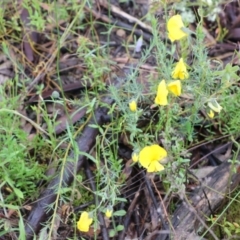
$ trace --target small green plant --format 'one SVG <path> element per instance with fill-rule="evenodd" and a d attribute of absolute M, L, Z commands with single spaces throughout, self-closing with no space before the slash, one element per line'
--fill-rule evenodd
<path fill-rule="evenodd" d="M 224 235 L 224 237 L 230 238 L 235 236 L 239 236 L 240 232 L 240 222 L 238 214 L 238 210 L 240 202 L 240 196 L 239 189 L 237 189 L 233 195 L 233 197 L 229 202 L 227 205 L 220 213 L 213 216 L 209 217 L 208 221 L 211 226 L 219 237 Z"/>

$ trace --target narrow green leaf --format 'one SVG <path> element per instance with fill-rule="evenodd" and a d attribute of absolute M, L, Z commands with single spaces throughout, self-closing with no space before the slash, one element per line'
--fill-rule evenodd
<path fill-rule="evenodd" d="M 126 211 L 124 210 L 120 210 L 115 212 L 112 214 L 115 216 L 122 216 L 126 215 Z"/>

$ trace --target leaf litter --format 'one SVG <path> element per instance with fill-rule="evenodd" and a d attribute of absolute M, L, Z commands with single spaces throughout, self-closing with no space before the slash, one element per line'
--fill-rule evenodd
<path fill-rule="evenodd" d="M 68 126 L 86 121 L 88 109 L 71 100 L 78 99 L 84 101 L 82 92 L 95 88 L 100 85 L 107 86 L 114 84 L 120 88 L 124 85 L 125 81 L 119 82 L 119 78 L 124 79 L 133 68 L 138 70 L 137 82 L 142 85 L 144 94 L 150 94 L 151 88 L 148 80 L 150 76 L 159 80 L 155 56 L 150 56 L 144 63 L 140 62 L 141 54 L 149 45 L 152 38 L 152 29 L 148 22 L 141 19 L 148 11 L 152 11 L 150 2 L 141 0 L 124 2 L 99 0 L 94 2 L 93 7 L 84 6 L 84 21 L 93 20 L 95 35 L 91 35 L 88 27 L 81 28 L 77 34 L 68 34 L 58 48 L 57 34 L 63 34 L 70 22 L 60 20 L 58 23 L 51 11 L 51 4 L 41 3 L 42 12 L 47 12 L 52 21 L 42 32 L 33 27 L 29 28 L 29 11 L 18 1 L 18 11 L 14 12 L 14 6 L 10 8 L 18 18 L 20 31 L 10 30 L 20 35 L 21 41 L 15 43 L 14 34 L 3 33 L 1 40 L 2 44 L 2 52 L 0 56 L 0 84 L 5 86 L 14 84 L 15 76 L 19 76 L 17 89 L 21 103 L 18 112 L 21 117 L 21 126 L 31 140 L 38 135 L 42 134 L 40 130 L 49 131 L 45 116 L 41 113 L 32 111 L 33 107 L 40 108 L 43 102 L 46 106 L 46 111 L 49 118 L 57 122 L 53 129 L 54 133 L 61 141 L 61 134 L 68 130 Z M 93 227 L 90 232 L 85 234 L 77 233 L 78 236 L 83 236 L 88 239 L 93 238 L 96 233 L 98 239 L 169 239 L 170 232 L 178 239 L 187 239 L 186 232 L 197 240 L 191 224 L 181 225 L 178 218 L 182 214 L 181 207 L 190 217 L 183 220 L 198 219 L 194 221 L 195 226 L 201 224 L 206 227 L 198 218 L 196 195 L 191 199 L 195 205 L 195 210 L 186 205 L 187 200 L 165 191 L 163 180 L 158 176 L 148 179 L 143 171 L 130 164 L 132 152 L 129 136 L 123 134 L 119 140 L 118 154 L 124 164 L 122 176 L 119 181 L 125 184 L 120 193 L 127 201 L 115 206 L 114 212 L 125 208 L 127 215 L 114 217 L 114 222 L 125 227 L 110 234 L 113 229 L 112 221 L 107 222 L 99 212 L 100 226 L 94 234 Z M 223 62 L 224 66 L 228 64 L 239 65 L 239 45 L 240 33 L 239 28 L 240 22 L 239 13 L 240 9 L 238 1 L 232 1 L 226 4 L 219 4 L 219 21 L 210 22 L 208 19 L 204 19 L 205 44 L 207 48 L 209 59 Z M 213 185 L 217 184 L 214 175 L 219 182 L 219 192 L 226 188 L 226 182 L 220 180 L 217 171 L 221 172 L 222 176 L 229 176 L 230 169 L 225 160 L 231 158 L 232 142 L 227 143 L 223 141 L 211 142 L 204 141 L 205 128 L 199 127 L 199 143 L 189 149 L 193 156 L 189 170 L 190 174 L 197 176 L 196 169 L 212 166 L 208 172 L 213 180 Z M 41 186 L 41 193 L 35 201 L 26 198 L 27 205 L 23 205 L 26 235 L 26 239 L 31 239 L 34 233 L 47 236 L 47 232 L 42 228 L 42 223 L 46 221 L 50 216 L 42 206 L 51 204 L 56 200 L 56 195 L 51 187 L 61 183 L 56 163 L 57 176 Z M 79 46 L 87 41 L 93 52 L 104 46 L 109 46 L 109 58 L 105 59 L 102 54 L 102 66 L 108 66 L 112 70 L 100 75 L 97 83 L 93 79 L 90 66 L 98 63 L 86 63 L 86 53 L 78 53 Z M 71 215 L 78 212 L 70 205 L 70 210 L 66 212 L 68 221 L 56 221 L 53 235 L 54 239 L 66 239 L 74 236 Z M 78 141 L 78 147 L 89 154 L 94 145 L 98 132 L 87 125 Z M 110 120 L 106 109 L 98 107 L 90 121 L 93 124 L 104 124 Z M 68 187 L 72 183 L 76 169 L 75 165 L 68 163 L 64 170 L 64 187 Z M 1 218 L 10 221 L 10 226 L 15 226 L 18 213 L 10 208 L 4 208 L 0 210 Z M 190 192 L 203 185 L 197 179 L 203 179 L 207 176 L 201 172 L 201 177 L 197 177 L 192 183 L 186 183 L 186 187 Z M 80 156 L 77 163 L 77 171 L 94 168 L 88 165 L 86 156 Z M 62 102 L 55 104 L 50 100 L 53 96 L 54 92 L 58 92 L 67 104 L 67 109 Z M 5 233 L 3 239 L 18 239 L 17 234 L 12 231 Z M 108 38 L 103 32 L 109 30 L 106 25 L 122 29 L 121 33 L 114 28 Z M 163 15 L 163 10 L 160 4 L 155 11 L 161 22 Z M 90 176 L 88 182 L 94 192 L 94 176 Z M 106 104 L 113 104 L 111 97 L 101 97 Z M 240 182 L 239 176 L 234 176 L 232 188 Z M 216 124 L 214 127 L 218 137 L 221 141 L 221 132 Z M 161 40 L 166 41 L 167 37 L 161 29 Z M 85 207 L 74 206 L 79 212 L 79 207 L 83 210 L 92 203 L 86 203 Z M 145 125 L 149 120 L 147 116 L 140 124 Z M 196 23 L 191 23 L 192 31 L 196 30 Z M 99 203 L 99 199 L 94 196 L 95 205 Z M 179 206 L 175 209 L 170 208 L 173 203 Z M 186 101 L 191 101 L 191 96 L 185 96 Z M 3 195 L 8 196 L 8 191 L 6 187 Z M 125 42 L 133 46 L 124 48 Z M 220 159 L 220 155 L 223 157 L 220 164 L 216 159 Z M 63 209 L 64 203 L 60 202 L 59 207 Z M 210 214 L 205 202 L 206 213 Z M 223 200 L 219 197 L 213 196 L 219 199 L 218 204 Z M 66 4 L 59 0 L 58 5 Z M 222 169 L 215 170 L 219 164 Z M 60 32 L 56 34 L 56 25 Z M 215 68 L 213 60 L 210 65 Z M 7 45 L 8 51 L 3 47 Z M 10 19 L 6 14 L 5 19 Z M 48 136 L 43 134 L 43 139 Z M 69 156 L 74 156 L 73 151 Z M 196 14 L 196 19 L 200 16 Z M 146 105 L 143 101 L 142 106 Z M 103 92 L 99 94 L 104 96 Z"/>

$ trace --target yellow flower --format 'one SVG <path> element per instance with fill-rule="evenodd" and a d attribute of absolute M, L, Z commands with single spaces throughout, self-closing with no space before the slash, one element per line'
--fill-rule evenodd
<path fill-rule="evenodd" d="M 108 219 L 109 218 L 112 216 L 112 210 L 108 209 L 107 209 L 105 213 L 105 215 Z"/>
<path fill-rule="evenodd" d="M 180 80 L 175 80 L 177 81 L 174 81 L 168 84 L 168 90 L 176 96 L 180 96 L 181 94 L 181 84 Z"/>
<path fill-rule="evenodd" d="M 82 211 L 79 221 L 77 223 L 77 227 L 80 231 L 84 232 L 88 232 L 89 230 L 89 228 L 93 221 L 94 220 L 90 217 L 88 212 L 84 211 L 83 213 Z"/>
<path fill-rule="evenodd" d="M 186 65 L 183 60 L 183 58 L 180 58 L 179 62 L 176 64 L 175 68 L 172 73 L 172 77 L 175 79 L 178 79 L 176 78 L 183 80 L 188 78 L 189 76 L 188 72 L 187 71 Z"/>
<path fill-rule="evenodd" d="M 158 104 L 164 106 L 168 104 L 167 98 L 168 92 L 165 81 L 166 80 L 162 80 L 159 84 L 158 86 L 157 95 L 155 99 L 155 104 Z"/>
<path fill-rule="evenodd" d="M 137 109 L 137 104 L 135 100 L 131 100 L 133 101 L 129 102 L 129 107 L 132 112 L 135 112 Z"/>
<path fill-rule="evenodd" d="M 137 162 L 139 157 L 135 152 L 134 154 L 133 152 L 132 157 L 133 162 Z"/>
<path fill-rule="evenodd" d="M 169 19 L 167 23 L 168 37 L 171 41 L 172 42 L 176 41 L 174 40 L 179 40 L 187 36 L 187 34 L 182 30 L 184 27 L 184 23 L 183 25 L 182 19 L 180 15 L 174 15 Z"/>
<path fill-rule="evenodd" d="M 219 112 L 223 109 L 222 108 L 219 104 L 215 99 L 212 99 L 212 100 L 208 102 L 208 104 L 209 108 L 211 108 L 214 112 L 221 113 Z"/>
<path fill-rule="evenodd" d="M 147 172 L 156 172 L 164 170 L 164 169 L 163 165 L 158 162 L 162 160 L 167 156 L 167 154 L 166 150 L 158 145 L 150 145 L 152 146 L 147 146 L 143 148 L 140 152 L 139 157 L 139 161 L 141 165 L 147 169 Z"/>
<path fill-rule="evenodd" d="M 211 119 L 214 118 L 214 113 L 211 109 L 208 114 L 207 112 L 207 114 Z"/>

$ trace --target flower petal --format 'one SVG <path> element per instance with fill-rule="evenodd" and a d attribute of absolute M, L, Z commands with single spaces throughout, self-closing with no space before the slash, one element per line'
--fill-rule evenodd
<path fill-rule="evenodd" d="M 172 73 L 172 77 L 175 79 L 179 79 L 183 80 L 188 78 L 189 76 L 188 72 L 187 71 L 186 65 L 183 60 L 183 58 L 180 58 L 179 62 L 176 64 L 175 68 Z"/>
<path fill-rule="evenodd" d="M 140 151 L 139 156 L 139 161 L 142 166 L 146 168 L 148 168 L 149 165 L 152 160 L 151 157 L 151 147 L 147 146 L 148 147 L 145 147 Z"/>
<path fill-rule="evenodd" d="M 182 19 L 180 15 L 174 15 L 168 20 L 167 24 L 168 36 L 172 43 L 173 42 L 176 40 L 179 40 L 187 36 L 187 34 L 182 30 L 184 27 L 184 23 L 183 25 Z"/>
<path fill-rule="evenodd" d="M 181 84 L 180 80 L 175 80 L 177 81 L 174 81 L 168 84 L 168 90 L 176 96 L 180 96 L 181 94 Z"/>
<path fill-rule="evenodd" d="M 220 112 L 222 109 L 221 105 L 214 99 L 212 99 L 209 103 L 208 101 L 208 106 L 215 112 L 220 113 Z"/>
<path fill-rule="evenodd" d="M 138 154 L 134 153 L 133 152 L 132 157 L 133 162 L 137 162 L 139 158 Z"/>
<path fill-rule="evenodd" d="M 105 213 L 105 215 L 108 219 L 109 218 L 112 216 L 112 210 L 107 209 Z"/>
<path fill-rule="evenodd" d="M 139 161 L 142 166 L 147 169 L 148 172 L 152 172 L 159 171 L 163 170 L 165 168 L 158 162 L 164 159 L 167 155 L 167 154 L 166 150 L 158 145 L 154 144 L 154 145 L 144 147 L 140 152 L 139 155 Z"/>
<path fill-rule="evenodd" d="M 214 118 L 214 111 L 212 110 L 210 110 L 208 114 L 207 112 L 207 114 L 211 119 Z"/>
<path fill-rule="evenodd" d="M 135 112 L 137 109 L 137 104 L 135 100 L 131 100 L 133 101 L 129 102 L 129 107 L 132 112 Z"/>
<path fill-rule="evenodd" d="M 158 172 L 164 170 L 164 166 L 157 161 L 153 161 L 152 164 L 151 162 L 147 169 L 147 172 Z"/>
<path fill-rule="evenodd" d="M 151 161 L 159 161 L 166 157 L 167 155 L 167 153 L 165 149 L 156 144 L 150 146 L 150 151 Z"/>
<path fill-rule="evenodd" d="M 82 211 L 79 221 L 77 223 L 77 227 L 80 231 L 84 232 L 88 232 L 89 230 L 89 228 L 93 221 L 94 220 L 90 217 L 88 212 L 84 211 L 83 213 Z"/>
<path fill-rule="evenodd" d="M 168 104 L 167 98 L 168 92 L 166 85 L 166 84 L 165 80 L 162 80 L 159 84 L 158 86 L 157 95 L 155 99 L 155 104 L 158 104 L 164 106 Z"/>

